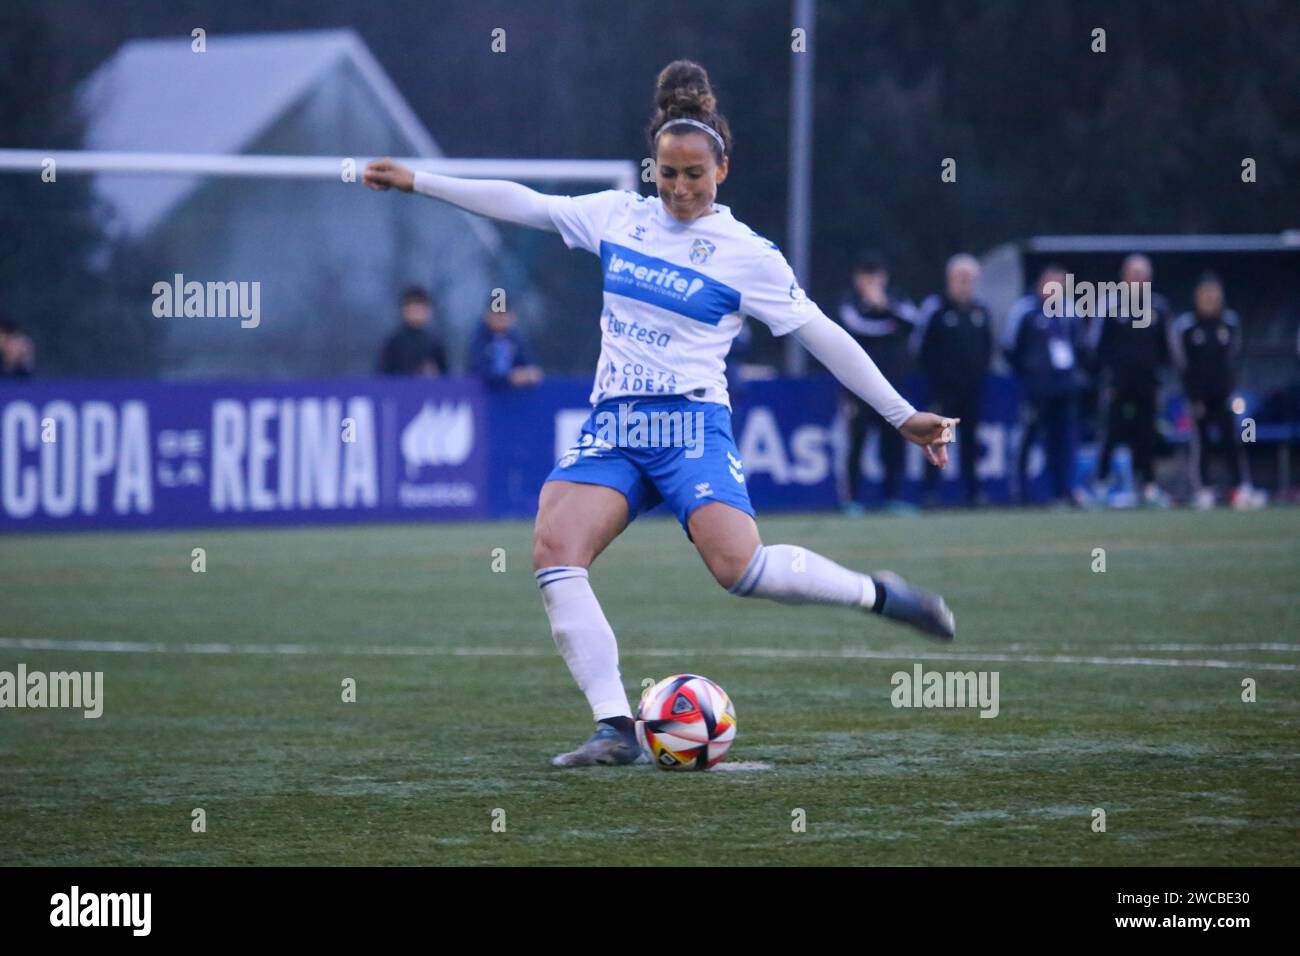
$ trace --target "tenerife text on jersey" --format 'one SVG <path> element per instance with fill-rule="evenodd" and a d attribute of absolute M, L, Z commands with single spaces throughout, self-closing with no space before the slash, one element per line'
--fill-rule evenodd
<path fill-rule="evenodd" d="M 740 293 L 729 286 L 703 274 L 607 241 L 602 241 L 600 247 L 604 273 L 604 291 L 634 299 L 715 326 L 727 315 L 737 312 L 740 307 Z"/>

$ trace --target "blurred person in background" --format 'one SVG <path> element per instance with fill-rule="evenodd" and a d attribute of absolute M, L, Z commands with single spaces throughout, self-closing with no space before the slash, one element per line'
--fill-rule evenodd
<path fill-rule="evenodd" d="M 958 448 L 964 505 L 971 506 L 984 503 L 977 474 L 980 451 L 978 427 L 981 416 L 983 390 L 992 353 L 992 325 L 987 307 L 974 296 L 981 270 L 978 260 L 965 252 L 950 257 L 946 267 L 944 292 L 928 297 L 920 308 L 918 326 L 920 363 L 929 381 L 932 406 L 943 416 L 958 418 Z"/>
<path fill-rule="evenodd" d="M 1173 324 L 1170 333 L 1170 350 L 1181 377 L 1193 422 L 1189 463 L 1194 505 L 1199 511 L 1215 507 L 1216 495 L 1209 474 L 1212 454 L 1223 458 L 1232 484 L 1229 500 L 1234 508 L 1247 509 L 1262 505 L 1262 498 L 1250 485 L 1248 469 L 1232 403 L 1241 354 L 1241 331 L 1239 318 L 1233 310 L 1225 308 L 1225 296 L 1221 280 L 1212 273 L 1207 273 L 1198 282 L 1194 291 L 1193 310 L 1180 316 Z"/>
<path fill-rule="evenodd" d="M 35 369 L 35 347 L 30 337 L 15 323 L 0 316 L 0 379 L 22 379 L 31 377 Z"/>
<path fill-rule="evenodd" d="M 1291 395 L 1290 412 L 1291 446 L 1300 445 L 1300 327 L 1298 327 L 1296 341 L 1296 362 L 1293 379 L 1290 388 Z M 1288 488 L 1279 489 L 1294 501 L 1295 495 L 1287 481 Z M 1289 448 L 1288 454 L 1293 449 Z"/>
<path fill-rule="evenodd" d="M 864 252 L 859 258 L 852 275 L 852 288 L 839 304 L 839 322 L 874 361 L 887 380 L 900 382 L 910 366 L 909 342 L 914 328 L 914 311 L 908 302 L 889 297 L 887 292 L 889 275 L 885 261 L 877 252 Z M 845 390 L 843 401 L 849 423 L 846 496 L 841 508 L 846 514 L 861 515 L 864 509 L 858 500 L 862 475 L 861 458 L 868 431 L 875 430 L 878 435 L 878 450 L 884 473 L 882 493 L 885 509 L 897 514 L 911 514 L 916 508 L 901 501 L 900 495 L 905 459 L 905 439 L 862 399 Z"/>
<path fill-rule="evenodd" d="M 400 299 L 401 325 L 383 344 L 377 368 L 380 374 L 431 377 L 437 377 L 449 371 L 443 343 L 429 328 L 434 314 L 430 296 L 424 289 L 412 286 L 403 291 Z"/>
<path fill-rule="evenodd" d="M 1053 505 L 1061 506 L 1082 503 L 1074 488 L 1074 468 L 1077 440 L 1077 407 L 1079 387 L 1076 347 L 1080 340 L 1078 319 L 1069 315 L 1073 308 L 1050 309 L 1063 314 L 1049 315 L 1046 303 L 1053 283 L 1062 289 L 1066 281 L 1065 267 L 1050 263 L 1040 273 L 1035 291 L 1016 302 L 1010 311 L 1004 336 L 1004 350 L 1008 363 L 1019 379 L 1022 399 L 1022 433 L 1017 470 L 1022 504 L 1028 501 L 1028 460 L 1030 447 L 1039 440 L 1043 446 Z"/>
<path fill-rule="evenodd" d="M 512 309 L 498 310 L 490 308 L 484 312 L 482 322 L 475 331 L 470 343 L 468 364 L 470 372 L 491 388 L 527 387 L 542 381 L 542 370 L 533 363 L 530 352 L 522 335 L 516 327 L 516 317 Z"/>
<path fill-rule="evenodd" d="M 1097 315 L 1091 319 L 1088 331 L 1088 346 L 1098 374 L 1101 393 L 1101 430 L 1104 434 L 1092 494 L 1095 502 L 1108 502 L 1112 454 L 1117 446 L 1126 445 L 1132 453 L 1136 481 L 1140 482 L 1144 504 L 1167 508 L 1170 500 L 1155 481 L 1155 455 L 1158 439 L 1156 424 L 1156 404 L 1159 369 L 1168 365 L 1169 308 L 1164 298 L 1151 293 L 1141 299 L 1149 303 L 1149 324 L 1141 328 L 1133 323 L 1145 319 L 1121 308 L 1121 303 L 1109 296 L 1097 303 Z M 1146 255 L 1132 254 L 1123 261 L 1119 278 L 1125 283 L 1151 283 L 1154 271 Z M 1129 302 L 1135 301 L 1131 292 Z"/>

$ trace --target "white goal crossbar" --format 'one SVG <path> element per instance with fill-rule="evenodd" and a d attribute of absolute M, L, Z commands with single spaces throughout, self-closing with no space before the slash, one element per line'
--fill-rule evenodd
<path fill-rule="evenodd" d="M 0 173 L 40 173 L 52 159 L 56 173 L 86 173 L 293 178 L 342 180 L 346 161 L 352 161 L 357 179 L 369 157 L 350 157 L 123 152 L 25 149 L 0 149 Z M 404 157 L 397 160 L 417 170 L 471 178 L 495 178 L 517 180 L 580 182 L 606 182 L 619 189 L 636 189 L 639 170 L 634 162 L 623 160 L 549 160 Z"/>

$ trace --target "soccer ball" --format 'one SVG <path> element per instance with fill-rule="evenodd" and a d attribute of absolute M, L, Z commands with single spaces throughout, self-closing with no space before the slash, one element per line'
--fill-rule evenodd
<path fill-rule="evenodd" d="M 661 770 L 703 770 L 711 768 L 724 758 L 735 738 L 737 727 L 735 708 L 727 693 L 714 682 L 698 675 L 680 674 L 665 679 L 646 690 L 641 697 L 636 728 L 638 739 L 643 749 Z"/>

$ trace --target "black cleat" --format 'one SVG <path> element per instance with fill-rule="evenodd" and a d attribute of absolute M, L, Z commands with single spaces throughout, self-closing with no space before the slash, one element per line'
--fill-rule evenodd
<path fill-rule="evenodd" d="M 553 766 L 627 765 L 648 762 L 634 733 L 625 734 L 609 724 L 599 723 L 596 731 L 581 747 L 574 751 L 558 755 L 551 760 Z"/>
<path fill-rule="evenodd" d="M 912 586 L 894 572 L 882 571 L 872 576 L 878 588 L 884 589 L 883 603 L 880 607 L 881 616 L 909 625 L 932 637 L 942 640 L 952 640 L 955 636 L 955 620 L 953 614 L 940 595 Z"/>

